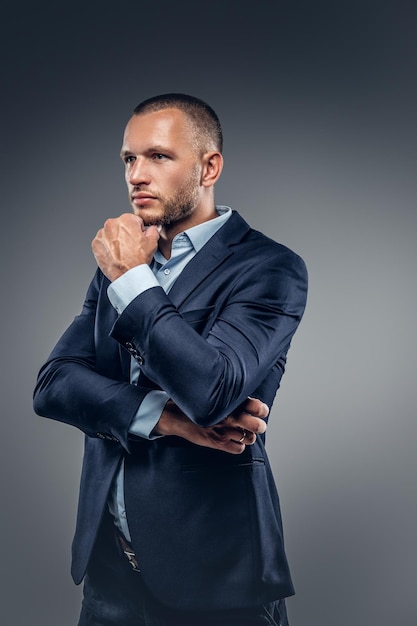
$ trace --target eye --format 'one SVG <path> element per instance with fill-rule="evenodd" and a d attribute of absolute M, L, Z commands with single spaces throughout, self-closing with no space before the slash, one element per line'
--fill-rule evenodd
<path fill-rule="evenodd" d="M 165 160 L 163 159 L 168 159 L 167 155 L 165 155 L 161 153 L 155 153 L 152 155 L 152 159 L 158 161 Z"/>
<path fill-rule="evenodd" d="M 135 161 L 135 157 L 131 155 L 126 155 L 123 160 L 125 164 L 130 164 L 134 162 Z"/>

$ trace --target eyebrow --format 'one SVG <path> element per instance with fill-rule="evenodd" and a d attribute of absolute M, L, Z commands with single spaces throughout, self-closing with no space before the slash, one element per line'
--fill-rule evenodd
<path fill-rule="evenodd" d="M 150 147 L 145 151 L 145 154 L 154 153 L 172 154 L 172 150 L 169 149 L 165 146 L 159 145 L 155 145 Z M 132 155 L 135 153 L 134 152 L 124 149 L 126 150 L 121 150 L 120 155 L 121 158 L 128 155 Z"/>

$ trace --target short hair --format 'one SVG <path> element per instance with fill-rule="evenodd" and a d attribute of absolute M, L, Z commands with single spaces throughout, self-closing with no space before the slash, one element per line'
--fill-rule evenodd
<path fill-rule="evenodd" d="M 195 132 L 197 142 L 199 149 L 203 152 L 212 147 L 221 153 L 223 149 L 223 135 L 221 125 L 218 117 L 214 110 L 204 101 L 196 97 L 181 93 L 169 93 L 152 97 L 143 101 L 136 106 L 133 111 L 134 115 L 137 115 L 154 112 L 169 108 L 175 108 L 181 110 L 189 119 Z"/>

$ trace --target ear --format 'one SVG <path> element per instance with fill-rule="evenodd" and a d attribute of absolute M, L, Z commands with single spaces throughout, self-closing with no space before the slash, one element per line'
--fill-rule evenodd
<path fill-rule="evenodd" d="M 202 161 L 201 185 L 205 187 L 212 187 L 216 183 L 220 176 L 223 168 L 223 158 L 221 154 L 216 151 L 212 151 L 214 152 L 209 152 L 204 155 Z"/>

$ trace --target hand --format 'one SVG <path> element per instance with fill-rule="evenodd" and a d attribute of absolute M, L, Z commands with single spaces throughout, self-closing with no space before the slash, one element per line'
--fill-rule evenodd
<path fill-rule="evenodd" d="M 247 445 L 253 445 L 257 435 L 265 432 L 267 426 L 264 420 L 269 414 L 269 408 L 262 401 L 249 397 L 238 412 L 229 416 L 214 426 L 205 428 L 195 424 L 170 400 L 166 405 L 159 421 L 155 429 L 156 433 L 163 435 L 174 435 L 179 436 L 197 445 L 227 452 L 233 454 L 239 454 L 243 452 Z"/>
<path fill-rule="evenodd" d="M 130 269 L 138 265 L 151 263 L 158 244 L 159 232 L 157 226 L 151 226 L 146 229 L 141 218 L 132 214 L 124 214 L 117 218 L 108 219 L 92 241 L 92 249 L 98 265 L 102 271 L 112 282 Z"/>

